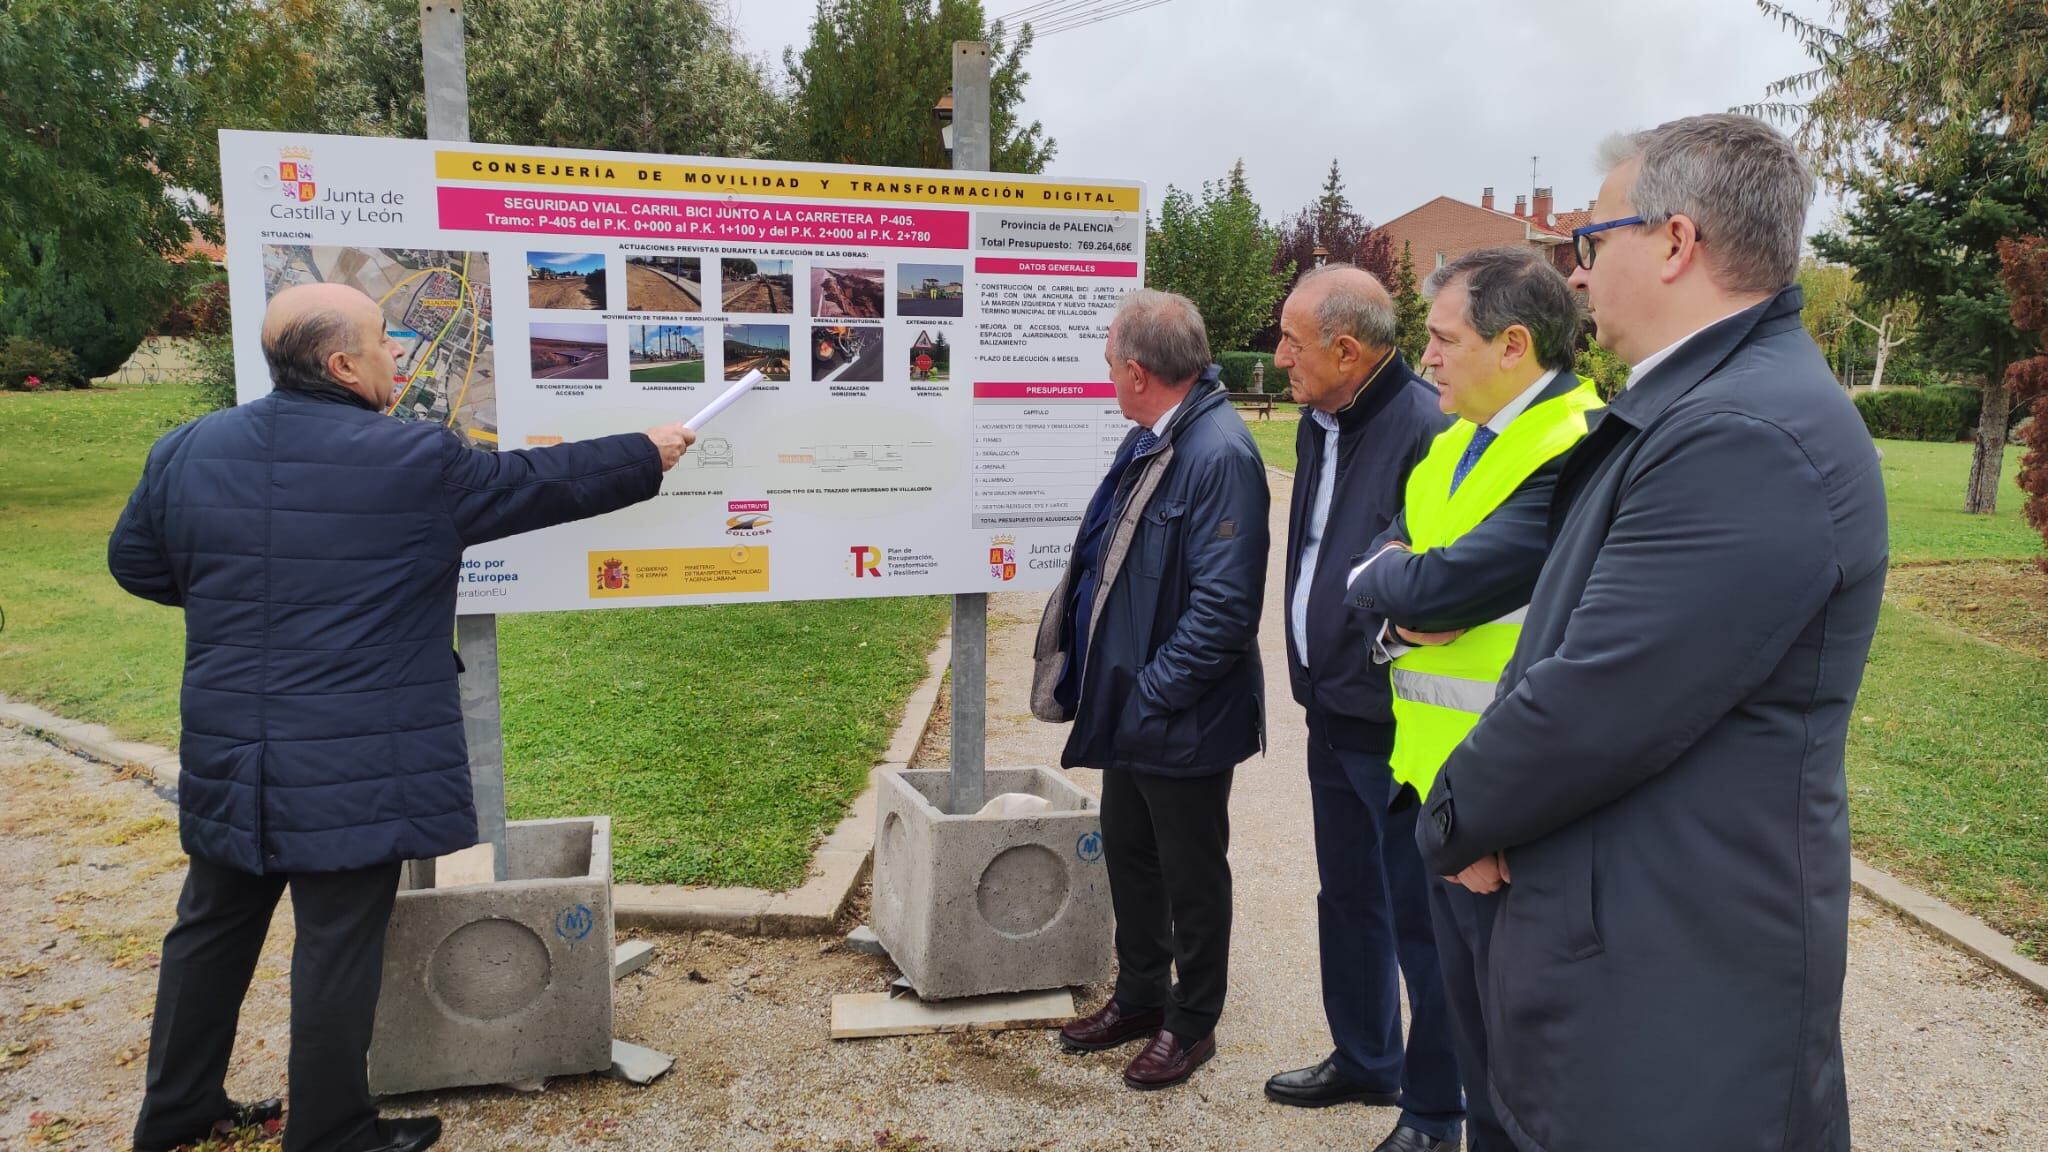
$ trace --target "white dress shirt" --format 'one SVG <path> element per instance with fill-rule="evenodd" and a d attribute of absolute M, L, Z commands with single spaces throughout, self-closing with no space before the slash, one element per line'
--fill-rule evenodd
<path fill-rule="evenodd" d="M 1675 354 L 1679 349 L 1706 330 L 1738 313 L 1731 313 L 1697 329 L 1648 357 L 1633 367 L 1626 387 L 1632 387 L 1634 383 Z"/>
<path fill-rule="evenodd" d="M 1324 430 L 1324 443 L 1315 496 L 1304 532 L 1304 547 L 1295 593 L 1290 606 L 1289 621 L 1297 658 L 1303 667 L 1307 669 L 1309 656 L 1306 645 L 1307 617 L 1311 588 L 1332 503 L 1339 445 L 1340 426 L 1335 417 L 1320 410 L 1311 408 L 1308 415 Z"/>

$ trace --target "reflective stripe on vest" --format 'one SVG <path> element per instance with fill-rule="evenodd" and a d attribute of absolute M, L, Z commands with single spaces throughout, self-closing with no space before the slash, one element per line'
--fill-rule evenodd
<path fill-rule="evenodd" d="M 1477 427 L 1462 419 L 1439 436 L 1411 474 L 1406 490 L 1405 517 L 1412 552 L 1422 553 L 1449 545 L 1485 520 L 1533 474 L 1577 443 L 1586 433 L 1589 414 L 1602 406 L 1592 383 L 1582 378 L 1578 389 L 1530 407 L 1486 450 L 1453 494 L 1450 480 Z M 1526 606 L 1468 631 L 1450 644 L 1415 647 L 1394 659 L 1392 673 L 1396 738 L 1392 764 L 1394 778 L 1426 799 L 1443 764 L 1495 699 L 1500 679 L 1511 660 L 1528 612 Z"/>

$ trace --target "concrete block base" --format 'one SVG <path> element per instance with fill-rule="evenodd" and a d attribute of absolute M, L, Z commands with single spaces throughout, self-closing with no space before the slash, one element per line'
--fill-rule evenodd
<path fill-rule="evenodd" d="M 876 935 L 922 999 L 927 1001 L 1097 983 L 1109 977 L 1113 926 L 1096 799 L 1047 768 L 995 769 L 986 774 L 986 794 L 1023 793 L 1048 800 L 1047 810 L 1014 819 L 944 813 L 948 776 L 944 770 L 903 770 L 878 774 L 878 832 L 874 869 L 873 925 Z"/>
<path fill-rule="evenodd" d="M 611 849 L 608 817 L 512 822 L 507 825 L 507 881 L 400 890 L 387 936 L 383 983 L 369 1063 L 370 1088 L 377 1094 L 397 1094 L 453 1087 L 506 1083 L 609 1070 L 613 1062 Z"/>

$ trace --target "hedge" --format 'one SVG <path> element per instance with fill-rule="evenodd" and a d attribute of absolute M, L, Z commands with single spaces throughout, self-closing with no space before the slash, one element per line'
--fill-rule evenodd
<path fill-rule="evenodd" d="M 1938 442 L 1954 442 L 1972 439 L 1975 431 L 1982 402 L 1980 392 L 1971 388 L 1944 386 L 1919 389 L 1907 389 L 1857 393 L 1853 402 L 1874 438 Z"/>
<path fill-rule="evenodd" d="M 1222 370 L 1222 381 L 1230 392 L 1250 392 L 1259 390 L 1254 386 L 1254 365 L 1261 363 L 1265 365 L 1264 392 L 1281 392 L 1287 390 L 1285 371 L 1275 368 L 1273 354 L 1260 352 L 1224 352 L 1217 357 Z"/>

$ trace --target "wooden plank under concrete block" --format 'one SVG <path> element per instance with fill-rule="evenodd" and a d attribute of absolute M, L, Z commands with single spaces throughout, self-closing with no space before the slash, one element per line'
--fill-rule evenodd
<path fill-rule="evenodd" d="M 653 960 L 654 948 L 650 942 L 638 940 L 630 940 L 617 946 L 614 953 L 614 970 L 613 977 L 615 981 L 646 967 Z"/>
<path fill-rule="evenodd" d="M 1062 1026 L 1076 1015 L 1072 992 L 1065 988 L 1050 991 L 991 995 L 925 1003 L 913 996 L 892 997 L 889 993 L 846 994 L 833 997 L 830 1035 L 833 1040 L 941 1033 L 1046 1028 Z"/>

